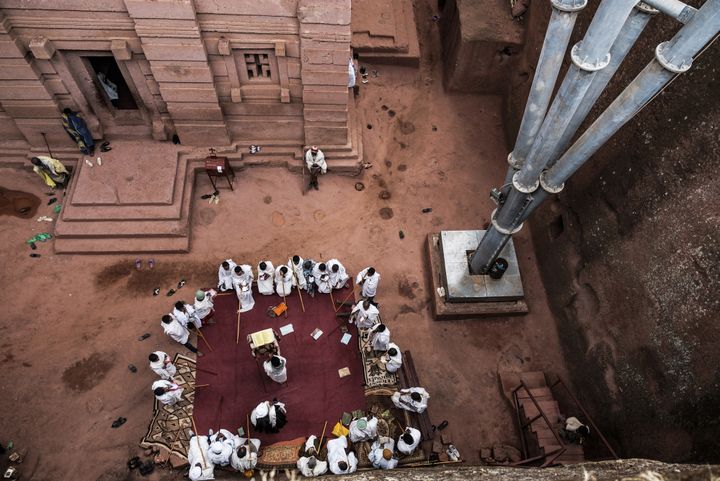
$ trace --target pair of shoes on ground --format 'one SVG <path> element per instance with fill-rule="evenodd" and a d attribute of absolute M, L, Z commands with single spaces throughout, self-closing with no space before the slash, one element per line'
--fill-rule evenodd
<path fill-rule="evenodd" d="M 135 260 L 135 266 L 137 270 L 141 270 L 142 268 L 143 261 L 139 258 Z M 152 270 L 155 266 L 155 260 L 153 259 L 149 259 L 148 262 L 148 267 Z"/>

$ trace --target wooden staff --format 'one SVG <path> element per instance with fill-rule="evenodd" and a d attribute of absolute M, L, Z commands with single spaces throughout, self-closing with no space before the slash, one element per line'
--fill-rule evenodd
<path fill-rule="evenodd" d="M 284 317 L 287 319 L 288 315 L 287 312 L 288 308 L 287 304 L 285 291 L 284 286 L 284 278 L 282 279 L 283 285 L 282 283 L 283 289 L 283 301 L 285 305 Z"/>
<path fill-rule="evenodd" d="M 202 458 L 203 464 L 203 468 L 205 468 L 207 463 L 201 446 L 198 437 L 199 434 L 194 420 L 194 416 L 190 416 L 190 418 L 192 422 L 193 428 L 193 432 L 195 433 L 195 437 L 197 441 L 198 447 Z"/>
<path fill-rule="evenodd" d="M 209 384 L 199 384 L 191 386 L 194 388 L 204 387 L 208 387 L 211 385 Z"/>
<path fill-rule="evenodd" d="M 236 340 L 236 344 L 239 344 L 240 330 L 240 317 L 241 313 L 240 308 L 240 304 L 239 307 L 237 314 L 237 321 Z"/>
<path fill-rule="evenodd" d="M 300 300 L 301 306 L 303 312 L 304 314 L 305 310 L 303 299 L 301 292 L 301 288 L 299 284 L 299 280 L 296 275 L 294 268 L 292 270 L 293 272 L 293 276 L 296 282 L 296 287 L 298 295 Z"/>
<path fill-rule="evenodd" d="M 250 416 L 246 414 L 247 431 L 246 436 L 247 436 L 248 452 L 250 448 Z"/>
<path fill-rule="evenodd" d="M 199 337 L 203 340 L 209 349 L 210 351 L 214 351 L 212 347 L 198 328 L 193 325 L 196 328 L 194 329 L 198 336 Z"/>
<path fill-rule="evenodd" d="M 317 450 L 319 456 L 321 448 L 322 443 L 325 433 L 327 425 L 327 421 L 325 421 L 322 433 L 318 443 L 318 446 Z"/>
<path fill-rule="evenodd" d="M 337 310 L 335 307 L 335 303 L 332 292 L 332 285 L 331 287 L 331 291 L 329 292 L 331 301 L 332 309 L 333 307 L 334 312 L 337 312 Z"/>
<path fill-rule="evenodd" d="M 351 288 L 350 292 L 348 294 L 342 302 L 341 302 L 336 311 L 336 313 L 338 309 L 343 306 L 346 301 L 350 299 L 350 298 L 354 293 L 354 288 Z"/>

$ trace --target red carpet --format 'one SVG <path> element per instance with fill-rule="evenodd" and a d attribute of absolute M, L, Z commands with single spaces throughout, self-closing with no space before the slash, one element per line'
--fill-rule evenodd
<path fill-rule="evenodd" d="M 365 408 L 362 367 L 358 350 L 357 329 L 351 325 L 350 332 L 353 337 L 348 345 L 340 344 L 341 334 L 328 294 L 316 294 L 315 299 L 303 294 L 306 312 L 302 312 L 298 295 L 294 292 L 288 299 L 288 318 L 272 318 L 266 315 L 267 307 L 281 303 L 283 299 L 275 295 L 265 296 L 254 293 L 255 305 L 252 310 L 241 314 L 240 343 L 236 344 L 237 297 L 233 294 L 219 296 L 215 302 L 217 324 L 204 327 L 202 331 L 214 350 L 210 351 L 202 340 L 198 339 L 198 346 L 206 355 L 197 359 L 197 384 L 211 384 L 196 390 L 193 410 L 198 429 L 202 432 L 222 427 L 234 431 L 240 426 L 246 426 L 246 417 L 259 402 L 276 398 L 286 404 L 288 422 L 278 434 L 258 434 L 264 445 L 312 434 L 320 435 L 324 422 L 328 421 L 328 434 L 344 412 Z M 280 343 L 281 354 L 288 359 L 288 385 L 280 385 L 270 380 L 258 366 L 250 351 L 246 338 L 249 333 L 272 327 L 280 334 L 280 326 L 293 323 L 295 331 L 284 337 Z M 350 292 L 350 287 L 333 293 L 335 301 L 342 301 Z M 352 375 L 340 379 L 337 371 L 348 366 Z M 316 327 L 325 333 L 316 341 L 309 336 Z M 219 374 L 213 375 L 199 369 L 206 369 Z"/>

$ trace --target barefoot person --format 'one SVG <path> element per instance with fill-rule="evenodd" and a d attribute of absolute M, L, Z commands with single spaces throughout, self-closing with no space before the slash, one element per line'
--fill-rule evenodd
<path fill-rule="evenodd" d="M 250 416 L 250 420 L 257 432 L 277 433 L 286 423 L 286 412 L 284 404 L 274 399 L 272 402 L 268 401 L 264 401 L 258 404 L 253 410 Z"/>
<path fill-rule="evenodd" d="M 317 146 L 313 145 L 305 154 L 305 160 L 307 168 L 310 173 L 311 180 L 310 181 L 309 188 L 314 188 L 319 191 L 318 180 L 319 175 L 327 173 L 327 166 L 324 154 Z"/>
<path fill-rule="evenodd" d="M 263 364 L 265 372 L 274 382 L 281 384 L 287 382 L 287 359 L 278 355 L 273 355 L 270 359 L 266 360 Z"/>
<path fill-rule="evenodd" d="M 420 431 L 417 429 L 412 427 L 408 427 L 402 435 L 398 439 L 397 444 L 397 448 L 400 453 L 407 455 L 411 455 L 417 448 L 422 438 Z"/>
<path fill-rule="evenodd" d="M 196 291 L 196 295 L 193 307 L 195 311 L 195 315 L 200 319 L 201 323 L 214 324 L 214 304 L 213 299 L 217 293 L 215 290 L 211 289 L 206 291 L 202 290 Z"/>
<path fill-rule="evenodd" d="M 203 356 L 203 353 L 201 352 L 189 342 L 189 332 L 188 328 L 179 322 L 171 314 L 167 314 L 162 317 L 161 325 L 166 335 L 167 335 L 177 342 L 181 344 L 189 350 L 199 356 Z"/>
<path fill-rule="evenodd" d="M 379 437 L 372 445 L 370 452 L 368 453 L 368 457 L 375 468 L 389 469 L 393 469 L 397 466 L 398 460 L 394 455 L 394 446 L 395 444 L 393 439 L 388 437 Z"/>
<path fill-rule="evenodd" d="M 329 268 L 330 283 L 333 289 L 340 289 L 344 288 L 347 284 L 349 277 L 344 266 L 336 259 L 331 259 L 327 262 L 328 270 Z"/>
<path fill-rule="evenodd" d="M 156 381 L 152 385 L 152 389 L 155 395 L 156 399 L 165 405 L 173 405 L 182 399 L 183 388 L 171 381 L 161 379 Z"/>
<path fill-rule="evenodd" d="M 356 284 L 361 286 L 361 292 L 363 297 L 369 299 L 372 304 L 377 305 L 374 300 L 379 282 L 380 278 L 380 274 L 376 272 L 375 267 L 369 267 L 362 270 L 356 277 Z"/>
<path fill-rule="evenodd" d="M 318 448 L 315 444 L 318 436 L 312 435 L 307 439 L 303 449 L 302 455 L 297 462 L 297 466 L 303 476 L 308 477 L 316 477 L 324 474 L 327 470 L 327 462 L 318 459 Z"/>
<path fill-rule="evenodd" d="M 304 261 L 303 258 L 298 255 L 294 255 L 289 260 L 287 266 L 293 271 L 296 285 L 301 289 L 306 290 L 306 280 L 303 271 L 303 265 Z"/>
<path fill-rule="evenodd" d="M 170 380 L 175 375 L 177 370 L 169 356 L 164 351 L 155 351 L 149 355 L 150 367 L 161 379 Z"/>

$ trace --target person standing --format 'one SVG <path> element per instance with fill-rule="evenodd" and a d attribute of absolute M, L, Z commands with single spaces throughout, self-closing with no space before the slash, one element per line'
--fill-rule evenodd
<path fill-rule="evenodd" d="M 183 388 L 171 381 L 161 379 L 156 381 L 151 386 L 157 400 L 161 402 L 162 404 L 171 406 L 178 402 L 182 398 Z"/>
<path fill-rule="evenodd" d="M 222 262 L 218 270 L 218 289 L 222 292 L 226 292 L 234 289 L 232 275 L 236 266 L 232 259 L 227 259 Z"/>
<path fill-rule="evenodd" d="M 149 355 L 150 367 L 161 379 L 168 380 L 172 379 L 175 374 L 176 374 L 177 370 L 169 356 L 164 351 L 155 351 Z"/>
<path fill-rule="evenodd" d="M 381 361 L 385 366 L 386 370 L 391 373 L 394 373 L 398 371 L 402 365 L 402 355 L 400 349 L 396 344 L 392 342 L 388 344 L 388 348 L 386 354 L 382 356 Z"/>
<path fill-rule="evenodd" d="M 259 432 L 277 433 L 286 423 L 286 411 L 284 403 L 277 401 L 275 398 L 272 402 L 268 401 L 263 401 L 256 406 L 251 413 L 250 420 L 254 427 Z"/>
<path fill-rule="evenodd" d="M 225 429 L 220 429 L 218 433 L 213 433 L 213 429 L 209 431 L 209 439 L 210 443 L 208 451 L 208 460 L 216 465 L 223 466 L 228 466 L 230 463 L 230 459 L 234 449 L 234 435 Z"/>
<path fill-rule="evenodd" d="M 376 351 L 384 352 L 388 350 L 390 342 L 390 330 L 383 324 L 381 323 L 376 325 L 370 329 L 371 343 L 373 350 Z"/>
<path fill-rule="evenodd" d="M 213 299 L 217 292 L 212 289 L 206 291 L 200 290 L 196 291 L 196 296 L 194 304 L 195 315 L 200 319 L 201 323 L 214 324 L 214 304 Z"/>
<path fill-rule="evenodd" d="M 397 444 L 397 448 L 400 453 L 407 455 L 411 455 L 417 448 L 420 443 L 422 438 L 421 433 L 418 429 L 411 427 L 407 427 L 405 431 L 398 439 Z"/>
<path fill-rule="evenodd" d="M 199 317 L 195 315 L 194 307 L 181 300 L 175 303 L 174 308 L 172 313 L 175 318 L 179 322 L 186 327 L 187 327 L 190 322 L 198 329 L 202 328 L 202 324 Z"/>
<path fill-rule="evenodd" d="M 237 265 L 233 272 L 233 282 L 240 307 L 240 312 L 246 312 L 252 309 L 255 303 L 252 291 L 252 286 L 253 278 L 250 266 L 246 265 Z"/>
<path fill-rule="evenodd" d="M 319 191 L 318 180 L 319 175 L 327 173 L 327 166 L 324 154 L 317 146 L 313 145 L 305 154 L 305 161 L 311 178 L 309 188 L 314 188 Z"/>
<path fill-rule="evenodd" d="M 378 422 L 377 418 L 371 416 L 369 417 L 363 417 L 352 421 L 349 427 L 349 437 L 351 442 L 355 443 L 372 440 L 377 436 L 377 426 Z"/>
<path fill-rule="evenodd" d="M 318 459 L 318 449 L 315 445 L 317 438 L 314 434 L 308 437 L 305 444 L 302 455 L 297 462 L 297 466 L 303 476 L 308 477 L 316 477 L 324 474 L 327 470 L 327 462 Z"/>
<path fill-rule="evenodd" d="M 258 455 L 261 444 L 260 440 L 256 438 L 249 439 L 235 435 L 233 439 L 235 448 L 231 456 L 230 461 L 231 466 L 236 470 L 240 472 L 244 472 L 254 470 L 257 463 Z"/>
<path fill-rule="evenodd" d="M 266 360 L 263 364 L 265 372 L 274 382 L 281 384 L 287 382 L 287 359 L 278 355 L 273 355 L 270 359 Z"/>
<path fill-rule="evenodd" d="M 199 356 L 205 355 L 189 342 L 189 330 L 179 322 L 171 314 L 167 314 L 162 317 L 162 321 L 161 325 L 166 335 L 167 335 L 177 342 L 181 344 L 189 350 Z"/>
<path fill-rule="evenodd" d="M 370 329 L 378 323 L 379 319 L 379 309 L 370 303 L 369 299 L 365 299 L 359 301 L 352 309 L 350 317 L 350 323 L 354 320 L 358 328 L 363 329 Z"/>
<path fill-rule="evenodd" d="M 330 259 L 327 264 L 329 270 L 330 282 L 333 289 L 341 289 L 345 287 L 349 278 L 345 268 L 337 259 Z"/>
<path fill-rule="evenodd" d="M 361 286 L 361 290 L 362 296 L 370 300 L 371 304 L 377 305 L 374 300 L 379 282 L 380 278 L 380 274 L 376 272 L 375 267 L 369 267 L 362 270 L 356 277 L 356 284 Z"/>
<path fill-rule="evenodd" d="M 325 263 L 317 263 L 313 269 L 313 275 L 315 283 L 318 292 L 328 294 L 332 291 L 332 286 L 330 280 L 330 276 Z"/>
<path fill-rule="evenodd" d="M 333 474 L 341 475 L 342 474 L 349 474 L 356 471 L 358 462 L 355 453 L 347 450 L 348 446 L 347 438 L 344 435 L 339 437 L 328 441 L 327 446 L 327 461 L 329 469 Z"/>
<path fill-rule="evenodd" d="M 303 266 L 304 260 L 298 255 L 294 255 L 289 260 L 287 265 L 293 272 L 295 281 L 293 282 L 301 289 L 306 290 L 307 283 L 303 271 Z"/>

